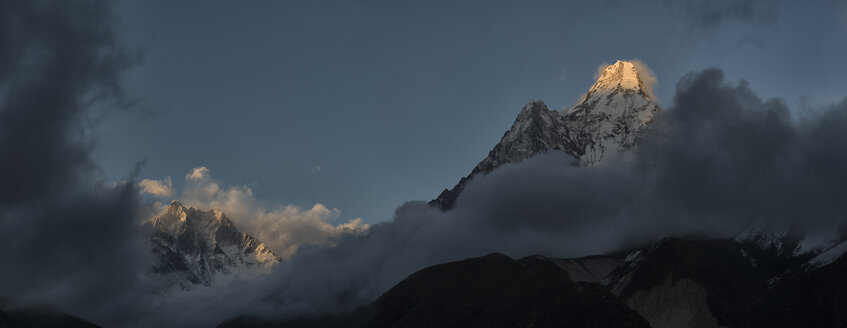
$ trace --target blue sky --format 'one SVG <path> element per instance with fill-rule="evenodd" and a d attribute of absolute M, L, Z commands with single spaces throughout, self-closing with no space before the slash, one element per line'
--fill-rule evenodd
<path fill-rule="evenodd" d="M 360 217 L 371 223 L 389 219 L 396 207 L 409 200 L 430 200 L 470 171 L 499 140 L 526 101 L 542 98 L 551 109 L 563 109 L 589 89 L 598 65 L 620 59 L 639 58 L 653 70 L 659 81 L 656 92 L 662 104 L 670 105 L 676 81 L 686 73 L 710 67 L 723 68 L 729 80 L 745 79 L 762 97 L 779 97 L 799 112 L 804 106 L 831 103 L 847 96 L 847 2 L 822 0 L 806 2 L 736 1 L 675 2 L 666 1 L 520 2 L 281 1 L 215 2 L 124 1 L 117 7 L 122 41 L 140 58 L 126 76 L 126 92 L 138 102 L 130 109 L 108 115 L 94 129 L 99 145 L 96 155 L 107 176 L 115 180 L 128 175 L 138 161 L 146 160 L 140 177 L 158 179 L 171 176 L 178 190 L 192 167 L 205 166 L 224 184 L 250 185 L 255 197 L 272 206 L 291 204 L 308 208 L 318 202 L 341 211 L 343 218 Z"/>

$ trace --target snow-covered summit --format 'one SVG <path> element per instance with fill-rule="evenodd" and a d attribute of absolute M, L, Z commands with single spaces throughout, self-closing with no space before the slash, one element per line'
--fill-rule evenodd
<path fill-rule="evenodd" d="M 616 63 L 606 67 L 596 82 L 592 86 L 589 91 L 589 95 L 599 92 L 621 90 L 629 90 L 635 92 L 647 92 L 641 76 L 641 74 L 634 63 L 629 61 L 622 61 L 618 60 Z"/>
<path fill-rule="evenodd" d="M 242 269 L 266 268 L 281 262 L 280 257 L 275 254 L 256 238 L 238 229 L 230 219 L 220 210 L 201 211 L 192 207 L 188 208 L 177 201 L 172 201 L 169 206 L 151 220 L 153 231 L 150 239 L 153 252 L 158 257 L 158 263 L 154 269 L 168 280 L 179 285 L 184 289 L 190 289 L 193 284 L 211 285 L 218 276 L 231 274 Z"/>
<path fill-rule="evenodd" d="M 445 189 L 438 197 L 429 203 L 444 209 L 452 208 L 467 181 L 477 174 L 486 174 L 504 164 L 521 162 L 537 154 L 553 150 L 565 152 L 573 156 L 581 165 L 593 165 L 598 164 L 609 158 L 633 149 L 641 132 L 648 127 L 660 109 L 650 96 L 636 64 L 625 61 L 618 61 L 606 68 L 584 97 L 573 107 L 565 111 L 550 111 L 542 101 L 532 101 L 526 104 L 518 115 L 510 129 L 503 136 L 500 141 L 478 165 L 452 189 Z"/>
<path fill-rule="evenodd" d="M 586 165 L 597 164 L 610 155 L 615 154 L 633 147 L 636 143 L 639 135 L 652 121 L 655 115 L 660 111 L 660 107 L 651 97 L 636 67 L 632 62 L 619 61 L 606 68 L 587 94 L 575 105 L 566 111 L 565 118 L 569 128 L 580 132 L 588 137 L 589 141 L 585 143 L 580 159 Z"/>

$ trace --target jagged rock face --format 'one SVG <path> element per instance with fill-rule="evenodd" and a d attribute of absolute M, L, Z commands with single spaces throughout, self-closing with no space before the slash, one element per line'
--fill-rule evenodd
<path fill-rule="evenodd" d="M 772 222 L 757 221 L 734 239 L 742 246 L 746 254 L 758 267 L 771 272 L 780 273 L 796 267 L 808 262 L 847 240 L 847 228 L 843 225 L 830 231 L 809 231 L 798 226 L 789 226 Z"/>
<path fill-rule="evenodd" d="M 596 255 L 578 258 L 558 259 L 550 259 L 561 269 L 568 273 L 571 280 L 578 282 L 598 283 L 602 281 L 613 271 L 625 263 L 623 255 Z"/>
<path fill-rule="evenodd" d="M 668 278 L 664 283 L 649 290 L 636 292 L 627 301 L 628 305 L 649 320 L 651 327 L 656 328 L 695 327 L 721 327 L 709 309 L 707 302 L 707 292 L 701 287 L 690 279 L 684 278 L 677 281 Z"/>
<path fill-rule="evenodd" d="M 783 227 L 767 227 L 757 223 L 753 225 L 736 237 L 735 241 L 741 245 L 744 251 L 744 255 L 750 259 L 754 265 L 765 270 L 773 272 L 782 272 L 808 261 L 821 251 L 814 248 L 807 250 L 803 250 L 801 245 L 802 237 L 797 231 Z"/>
<path fill-rule="evenodd" d="M 653 327 L 733 327 L 748 326 L 754 306 L 761 301 L 761 296 L 766 292 L 767 282 L 773 275 L 756 267 L 744 256 L 741 245 L 731 240 L 686 240 L 674 238 L 667 238 L 648 249 L 637 251 L 628 256 L 624 264 L 607 276 L 603 283 L 631 307 L 647 319 Z"/>
<path fill-rule="evenodd" d="M 524 106 L 510 130 L 506 132 L 499 143 L 490 151 L 489 155 L 474 168 L 471 174 L 488 173 L 505 164 L 520 162 L 538 154 L 553 150 L 566 152 L 578 157 L 582 154 L 580 146 L 587 141 L 586 137 L 581 139 L 579 134 L 568 128 L 562 115 L 556 111 L 550 111 L 542 101 L 533 101 Z"/>
<path fill-rule="evenodd" d="M 444 190 L 431 204 L 445 210 L 455 207 L 455 202 L 468 180 L 479 174 L 486 174 L 505 164 L 521 162 L 535 155 L 551 151 L 560 151 L 570 154 L 582 165 L 592 165 L 601 163 L 605 159 L 632 149 L 642 131 L 647 128 L 660 109 L 648 94 L 637 69 L 632 63 L 619 61 L 608 67 L 582 100 L 565 113 L 549 110 L 542 101 L 533 101 L 526 104 L 518 115 L 510 130 L 506 132 L 500 141 L 478 165 L 452 189 Z"/>
<path fill-rule="evenodd" d="M 822 262 L 817 259 L 810 262 L 811 266 L 805 266 L 796 270 L 791 270 L 774 278 L 769 281 L 769 289 L 764 298 L 766 302 L 758 306 L 756 310 L 752 315 L 754 323 L 751 327 L 843 327 L 847 326 L 847 282 L 844 278 L 847 273 L 847 256 L 844 256 L 846 248 L 842 245 L 820 255 L 829 258 Z M 836 254 L 827 254 L 832 252 Z"/>
<path fill-rule="evenodd" d="M 237 228 L 221 210 L 203 211 L 187 208 L 175 200 L 160 214 L 151 220 L 153 231 L 151 238 L 152 250 L 159 260 L 158 264 L 154 267 L 154 271 L 163 275 L 169 282 L 177 284 L 184 289 L 191 289 L 192 284 L 210 285 L 221 275 L 228 275 L 243 268 L 265 268 L 280 262 L 280 258 L 268 249 L 260 241 Z"/>
<path fill-rule="evenodd" d="M 506 132 L 499 143 L 490 151 L 488 156 L 479 163 L 468 176 L 462 178 L 454 188 L 445 190 L 434 200 L 429 203 L 444 210 L 454 208 L 456 200 L 468 181 L 473 177 L 479 174 L 484 175 L 505 164 L 521 162 L 535 155 L 554 150 L 566 152 L 578 158 L 583 152 L 583 145 L 588 143 L 588 137 L 578 131 L 571 130 L 566 126 L 564 117 L 558 111 L 550 111 L 542 101 L 533 101 L 526 104 L 520 112 L 511 129 Z"/>
<path fill-rule="evenodd" d="M 747 240 L 686 240 L 675 238 L 667 238 L 651 247 L 634 251 L 601 282 L 650 322 L 652 327 L 842 327 L 847 321 L 844 274 L 847 270 L 847 244 L 840 244 L 804 263 L 793 261 L 794 265 L 787 268 L 763 265 L 751 255 Z"/>

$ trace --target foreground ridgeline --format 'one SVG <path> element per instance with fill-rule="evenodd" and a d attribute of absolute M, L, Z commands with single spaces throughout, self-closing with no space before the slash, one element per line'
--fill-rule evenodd
<path fill-rule="evenodd" d="M 257 318 L 243 317 L 224 322 L 220 327 L 447 327 L 648 327 L 649 323 L 604 287 L 593 283 L 575 282 L 557 265 L 556 260 L 539 257 L 531 257 L 516 261 L 504 255 L 495 253 L 487 256 L 434 266 L 418 271 L 399 283 L 371 304 L 350 314 L 318 317 L 304 317 L 275 322 Z"/>
<path fill-rule="evenodd" d="M 572 107 L 563 111 L 550 111 L 542 101 L 533 101 L 526 104 L 518 115 L 511 129 L 506 132 L 500 141 L 478 165 L 452 189 L 445 190 L 429 204 L 445 210 L 451 209 L 468 180 L 479 174 L 486 174 L 505 164 L 521 162 L 536 155 L 550 151 L 561 151 L 573 156 L 582 165 L 592 165 L 600 163 L 610 157 L 623 155 L 634 147 L 641 132 L 648 127 L 660 108 L 651 95 L 636 65 L 631 62 L 619 61 L 605 69 L 586 95 Z"/>
<path fill-rule="evenodd" d="M 52 327 L 75 328 L 98 328 L 99 326 L 79 318 L 64 313 L 59 310 L 49 306 L 37 306 L 15 307 L 8 309 L 0 309 L 0 327 L 5 328 L 43 328 Z M 4 307 L 3 300 L 0 298 L 0 307 Z"/>
<path fill-rule="evenodd" d="M 221 327 L 640 327 L 666 328 L 687 327 L 843 327 L 847 321 L 847 260 L 843 255 L 847 249 L 845 242 L 811 255 L 780 255 L 761 248 L 762 243 L 733 240 L 693 240 L 666 238 L 654 245 L 602 255 L 571 259 L 561 259 L 533 256 L 518 260 L 497 254 L 434 266 L 416 272 L 393 287 L 374 302 L 351 313 L 292 318 L 280 321 L 242 316 L 223 323 Z"/>

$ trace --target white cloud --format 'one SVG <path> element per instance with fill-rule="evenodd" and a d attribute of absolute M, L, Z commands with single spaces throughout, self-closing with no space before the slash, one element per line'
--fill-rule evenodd
<path fill-rule="evenodd" d="M 305 209 L 291 205 L 272 211 L 254 211 L 254 216 L 249 220 L 245 221 L 245 228 L 256 232 L 259 239 L 265 241 L 271 249 L 277 252 L 284 258 L 288 258 L 295 253 L 300 246 L 309 244 L 318 245 L 332 244 L 333 238 L 346 233 L 361 233 L 367 230 L 369 226 L 360 218 L 351 219 L 347 221 L 334 224 L 341 216 L 341 212 L 337 209 L 329 209 L 319 202 L 310 209 Z"/>
<path fill-rule="evenodd" d="M 186 181 L 190 181 L 194 180 L 194 181 L 203 179 L 208 176 L 209 172 L 209 169 L 204 166 L 200 166 L 202 167 L 197 167 L 191 170 L 186 176 Z"/>
<path fill-rule="evenodd" d="M 172 187 L 172 181 L 170 176 L 160 180 L 145 179 L 140 181 L 139 184 L 142 193 L 145 193 L 160 197 L 169 197 L 173 195 L 174 191 Z"/>
<path fill-rule="evenodd" d="M 654 92 L 654 88 L 658 81 L 654 73 L 645 63 L 638 59 L 633 58 L 627 61 L 632 62 L 639 74 L 641 80 L 645 87 L 645 91 L 649 97 L 655 100 L 658 100 Z"/>
<path fill-rule="evenodd" d="M 180 201 L 185 205 L 205 210 L 216 208 L 222 210 L 241 229 L 257 238 L 273 251 L 284 258 L 288 258 L 296 252 L 298 248 L 304 245 L 331 245 L 336 237 L 350 233 L 357 234 L 366 231 L 369 227 L 360 217 L 341 222 L 341 212 L 337 209 L 331 209 L 319 203 L 308 210 L 294 205 L 267 207 L 254 198 L 252 187 L 246 185 L 234 185 L 224 186 L 212 177 L 208 168 L 200 167 L 191 170 L 185 177 L 188 182 L 179 196 Z"/>
<path fill-rule="evenodd" d="M 607 68 L 611 65 L 607 62 L 603 62 L 598 66 L 594 75 L 593 74 L 593 78 L 595 81 L 599 79 L 602 75 L 606 68 Z"/>

